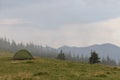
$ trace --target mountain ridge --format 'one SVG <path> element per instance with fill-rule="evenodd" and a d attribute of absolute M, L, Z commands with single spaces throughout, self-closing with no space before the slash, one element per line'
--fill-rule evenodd
<path fill-rule="evenodd" d="M 91 50 L 95 51 L 99 54 L 101 58 L 109 56 L 111 58 L 117 61 L 119 61 L 120 59 L 119 55 L 120 57 L 120 47 L 116 45 L 109 43 L 105 43 L 103 44 L 97 44 L 85 47 L 74 47 L 64 46 L 57 49 L 58 51 L 63 50 L 66 54 L 72 52 L 70 53 L 75 54 L 80 56 L 81 55 L 85 55 L 89 56 L 91 52 Z"/>

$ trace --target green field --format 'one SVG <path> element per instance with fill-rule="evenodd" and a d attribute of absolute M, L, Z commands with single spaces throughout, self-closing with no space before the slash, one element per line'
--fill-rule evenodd
<path fill-rule="evenodd" d="M 98 64 L 93 65 L 91 64 L 75 62 L 67 61 L 58 60 L 54 59 L 40 58 L 36 58 L 33 60 L 17 61 L 11 60 L 13 54 L 12 54 L 8 52 L 1 51 L 0 54 L 0 80 L 120 80 L 120 69 L 117 67 L 113 67 L 105 66 Z"/>

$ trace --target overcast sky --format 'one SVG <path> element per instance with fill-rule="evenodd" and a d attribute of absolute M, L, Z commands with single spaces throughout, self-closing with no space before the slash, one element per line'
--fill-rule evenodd
<path fill-rule="evenodd" d="M 64 45 L 73 46 L 86 46 L 94 44 L 111 43 L 115 44 L 120 46 L 120 0 L 0 0 L 0 37 L 4 37 L 5 35 L 8 39 L 12 40 L 12 39 L 16 41 L 17 42 L 24 42 L 24 43 L 28 42 L 32 42 L 35 44 L 46 45 L 51 46 L 56 48 Z"/>

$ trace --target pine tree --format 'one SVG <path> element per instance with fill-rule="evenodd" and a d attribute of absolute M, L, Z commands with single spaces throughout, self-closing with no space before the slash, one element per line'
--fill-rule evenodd
<path fill-rule="evenodd" d="M 58 55 L 57 59 L 64 60 L 65 60 L 65 55 L 62 50 L 61 50 L 59 54 Z"/>
<path fill-rule="evenodd" d="M 99 59 L 101 58 L 99 58 L 97 53 L 94 51 L 92 52 L 91 50 L 91 57 L 89 59 L 89 63 L 93 64 L 101 62 L 100 61 Z"/>
<path fill-rule="evenodd" d="M 116 61 L 112 59 L 108 56 L 107 57 L 102 59 L 101 63 L 105 65 L 114 66 L 118 65 L 117 64 Z"/>

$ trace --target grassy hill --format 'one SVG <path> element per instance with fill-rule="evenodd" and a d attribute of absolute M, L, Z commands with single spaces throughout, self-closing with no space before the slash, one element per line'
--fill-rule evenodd
<path fill-rule="evenodd" d="M 54 59 L 38 58 L 37 58 L 33 60 L 17 61 L 11 60 L 11 58 L 13 55 L 8 52 L 0 51 L 0 80 L 120 80 L 120 69 L 116 67 L 102 66 L 104 65 L 97 64 L 93 65 L 85 63 L 74 62 L 68 61 L 63 61 Z M 7 55 L 4 55 L 5 54 Z"/>

